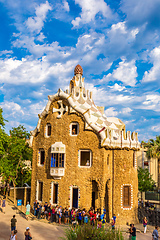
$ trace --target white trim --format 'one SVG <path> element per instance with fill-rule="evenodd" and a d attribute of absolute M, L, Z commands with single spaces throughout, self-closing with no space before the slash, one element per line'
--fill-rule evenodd
<path fill-rule="evenodd" d="M 41 147 L 38 151 L 38 166 L 44 167 L 43 166 L 45 165 L 40 163 L 41 156 L 41 152 L 44 151 L 44 164 L 45 162 L 45 150 L 42 148 Z"/>
<path fill-rule="evenodd" d="M 37 201 L 42 201 L 40 200 L 38 199 L 39 191 L 39 183 L 42 182 L 43 184 L 43 181 L 37 180 L 36 194 L 36 199 Z M 43 188 L 42 190 L 42 200 L 43 202 Z"/>
<path fill-rule="evenodd" d="M 69 188 L 70 191 L 69 196 L 69 208 L 72 209 L 73 205 L 72 207 L 73 198 L 72 200 L 73 196 L 73 188 L 79 189 L 78 190 L 78 209 L 80 205 L 80 188 L 76 185 L 71 185 Z"/>
<path fill-rule="evenodd" d="M 125 184 L 121 185 L 121 208 L 124 210 L 131 210 L 133 207 L 133 186 L 130 184 Z M 131 188 L 131 207 L 129 208 L 123 206 L 123 187 L 126 186 L 130 186 Z"/>
<path fill-rule="evenodd" d="M 82 149 L 78 150 L 78 166 L 81 168 L 90 168 L 92 165 L 92 151 L 89 149 Z M 81 166 L 80 163 L 81 162 L 80 159 L 81 161 L 80 157 L 80 153 L 81 151 L 86 152 L 90 152 L 90 160 L 89 158 L 90 162 L 90 165 L 88 166 Z"/>
<path fill-rule="evenodd" d="M 52 135 L 48 136 L 48 126 L 51 126 L 51 135 L 52 133 L 52 127 L 50 123 L 47 123 L 44 129 L 44 135 L 46 138 L 50 138 L 51 136 Z"/>

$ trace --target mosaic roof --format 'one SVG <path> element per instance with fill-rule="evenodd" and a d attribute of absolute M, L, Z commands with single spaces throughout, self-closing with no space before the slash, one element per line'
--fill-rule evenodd
<path fill-rule="evenodd" d="M 32 133 L 31 139 L 29 144 L 32 145 L 33 138 L 38 131 L 41 123 L 41 119 L 48 113 L 51 103 L 58 97 L 60 101 L 61 100 L 67 100 L 71 110 L 69 111 L 75 112 L 73 111 L 80 113 L 83 117 L 83 118 L 86 123 L 86 129 L 90 129 L 97 133 L 101 140 L 101 146 L 111 147 L 115 147 L 124 148 L 124 147 L 131 148 L 139 148 L 140 144 L 138 141 L 138 134 L 133 131 L 132 136 L 129 130 L 126 134 L 125 131 L 125 125 L 119 118 L 113 117 L 109 117 L 105 116 L 103 112 L 99 110 L 99 107 L 95 105 L 93 100 L 92 95 L 88 90 L 86 91 L 84 87 L 84 78 L 82 78 L 83 70 L 81 66 L 77 65 L 75 68 L 75 75 L 71 81 L 72 85 L 70 88 L 70 92 L 66 91 L 65 92 L 60 89 L 58 91 L 55 95 L 48 96 L 48 102 L 45 109 L 39 116 L 39 120 L 36 129 Z M 58 112 L 57 118 L 63 117 L 63 111 L 69 110 L 68 107 L 64 108 L 63 104 L 59 101 L 59 109 L 53 109 L 53 113 Z"/>

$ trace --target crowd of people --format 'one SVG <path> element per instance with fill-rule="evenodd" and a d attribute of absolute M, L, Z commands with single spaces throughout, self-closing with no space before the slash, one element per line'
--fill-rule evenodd
<path fill-rule="evenodd" d="M 95 212 L 94 208 L 90 208 L 89 212 L 88 210 L 87 212 L 85 208 L 81 209 L 74 209 L 76 208 L 68 209 L 67 207 L 63 209 L 61 206 L 53 206 L 49 203 L 45 202 L 44 206 L 39 202 L 36 200 L 33 205 L 34 215 L 38 219 L 45 219 L 49 221 L 49 222 L 53 222 L 57 223 L 62 224 L 62 221 L 65 225 L 70 223 L 75 226 L 78 225 L 87 224 L 89 223 L 94 226 L 97 226 L 97 228 L 102 228 L 104 227 L 106 223 L 106 219 L 105 214 L 106 216 L 106 211 L 104 208 L 102 214 L 98 208 Z M 114 214 L 111 220 L 111 226 L 113 230 L 115 227 L 116 216 Z M 27 215 L 27 205 L 26 207 L 26 217 Z"/>

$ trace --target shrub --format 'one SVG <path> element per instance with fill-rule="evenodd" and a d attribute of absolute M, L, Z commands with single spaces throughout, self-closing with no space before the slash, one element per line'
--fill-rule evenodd
<path fill-rule="evenodd" d="M 110 228 L 109 227 L 104 229 L 97 229 L 97 226 L 94 227 L 89 224 L 88 225 L 78 226 L 74 228 L 72 227 L 68 228 L 65 233 L 65 238 L 62 239 L 67 240 L 124 240 L 124 238 L 122 234 L 119 230 L 113 230 Z"/>

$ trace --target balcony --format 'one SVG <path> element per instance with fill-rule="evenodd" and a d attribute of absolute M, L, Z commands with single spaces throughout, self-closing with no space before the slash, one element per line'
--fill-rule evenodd
<path fill-rule="evenodd" d="M 50 174 L 51 176 L 60 177 L 64 176 L 65 170 L 66 169 L 62 168 L 51 167 L 50 170 Z"/>

